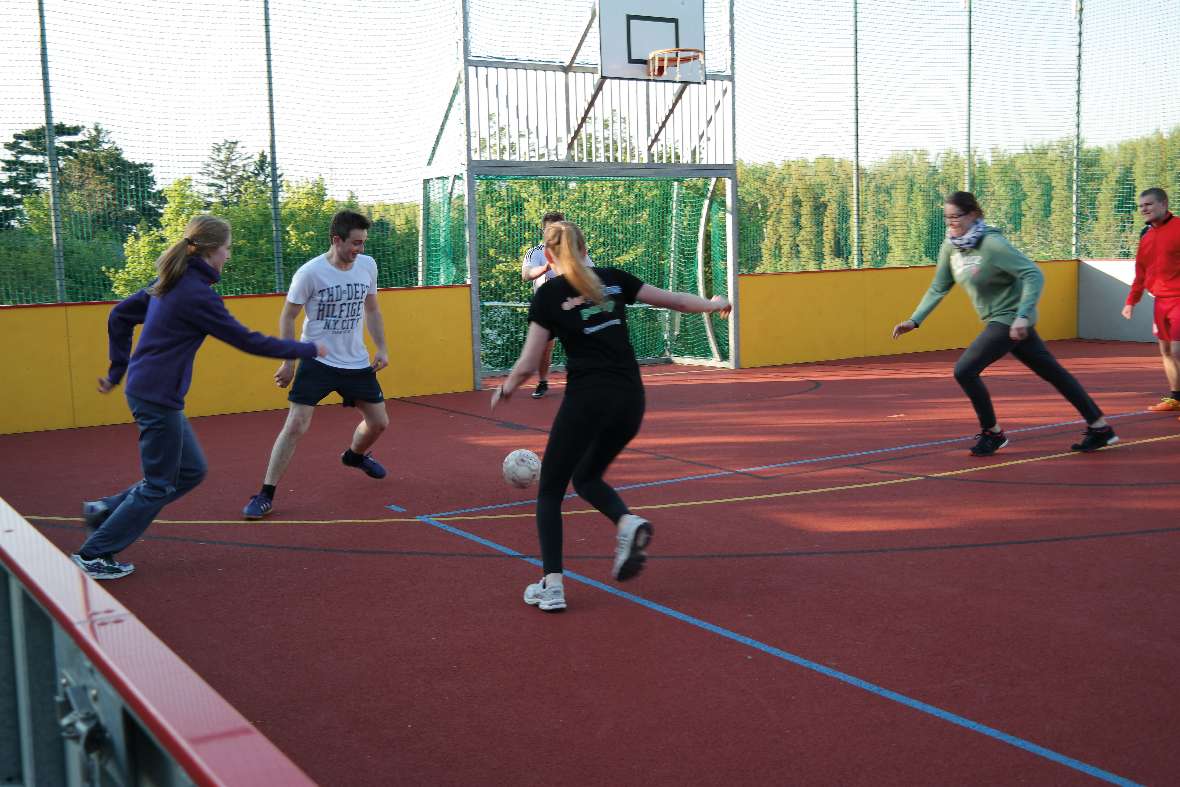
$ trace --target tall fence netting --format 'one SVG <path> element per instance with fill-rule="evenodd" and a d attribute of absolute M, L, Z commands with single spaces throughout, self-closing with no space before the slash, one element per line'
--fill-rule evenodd
<path fill-rule="evenodd" d="M 432 0 L 273 0 L 269 2 L 278 190 L 272 195 L 264 4 L 260 0 L 210 5 L 187 1 L 13 0 L 0 6 L 0 304 L 46 303 L 117 298 L 150 279 L 152 262 L 194 212 L 207 210 L 229 218 L 235 228 L 233 257 L 219 290 L 227 294 L 282 291 L 296 266 L 327 248 L 327 221 L 337 208 L 354 207 L 374 217 L 368 249 L 379 261 L 383 287 L 466 281 L 461 135 L 455 134 L 461 103 L 428 171 L 426 164 L 459 71 L 461 3 Z M 734 10 L 739 191 L 739 270 L 746 273 L 929 264 L 942 237 L 941 200 L 947 191 L 971 185 L 993 221 L 1033 258 L 1133 256 L 1141 226 L 1135 198 L 1146 187 L 1180 190 L 1180 97 L 1167 83 L 1180 64 L 1180 21 L 1154 7 L 1107 1 L 1028 3 L 1017 0 L 867 0 L 833 5 L 737 0 Z M 519 3 L 471 1 L 471 53 L 476 57 L 565 62 L 585 26 L 589 8 L 579 3 L 548 7 L 543 19 Z M 42 5 L 59 168 L 62 280 L 56 276 L 47 170 L 39 14 Z M 728 4 L 706 0 L 707 60 L 710 71 L 729 70 Z M 593 27 L 578 61 L 592 63 L 598 46 Z M 535 217 L 522 212 L 522 236 L 534 232 Z M 278 203 L 279 232 L 272 221 L 272 199 Z"/>

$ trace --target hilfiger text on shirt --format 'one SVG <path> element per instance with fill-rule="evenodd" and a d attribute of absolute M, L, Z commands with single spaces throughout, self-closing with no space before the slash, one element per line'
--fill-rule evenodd
<path fill-rule="evenodd" d="M 369 283 L 347 283 L 321 288 L 316 291 L 317 307 L 313 319 L 324 323 L 324 330 L 335 332 L 347 332 L 355 329 L 364 313 L 364 302 L 369 290 Z"/>

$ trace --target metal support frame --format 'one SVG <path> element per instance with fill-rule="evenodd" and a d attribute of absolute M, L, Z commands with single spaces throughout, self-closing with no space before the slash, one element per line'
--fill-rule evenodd
<path fill-rule="evenodd" d="M 853 268 L 863 267 L 863 257 L 861 227 L 861 171 L 859 149 L 859 55 L 858 51 L 859 37 L 858 21 L 859 17 L 857 0 L 853 0 L 853 151 L 852 220 Z"/>
<path fill-rule="evenodd" d="M 692 160 L 704 143 L 713 124 L 713 121 L 717 118 L 729 90 L 730 85 L 723 84 L 718 98 L 706 119 L 704 126 L 699 134 L 696 142 L 686 158 L 688 160 Z"/>
<path fill-rule="evenodd" d="M 596 82 L 593 92 L 588 100 L 586 108 L 576 126 L 567 139 L 567 147 L 565 157 L 567 160 L 571 158 L 573 149 L 577 139 L 590 115 L 599 96 L 606 82 L 606 78 L 600 76 Z"/>
<path fill-rule="evenodd" d="M 729 37 L 729 73 L 732 80 L 730 93 L 732 123 L 730 131 L 731 159 L 734 163 L 733 175 L 726 181 L 727 271 L 727 283 L 728 295 L 732 308 L 729 336 L 730 342 L 730 365 L 734 368 L 741 368 L 740 347 L 739 343 L 740 327 L 739 285 L 738 270 L 740 249 L 739 238 L 740 227 L 739 214 L 736 144 L 736 73 L 734 0 L 729 0 L 728 7 Z"/>
<path fill-rule="evenodd" d="M 427 228 L 430 218 L 428 210 L 427 189 L 428 179 L 423 179 L 421 183 L 420 198 L 418 213 L 418 220 L 419 234 L 416 284 L 420 287 L 425 285 L 425 273 L 428 244 Z"/>
<path fill-rule="evenodd" d="M 967 24 L 967 46 L 966 50 L 967 64 L 966 127 L 965 191 L 971 192 L 973 185 L 972 117 L 973 93 L 973 0 L 966 0 Z"/>
<path fill-rule="evenodd" d="M 729 362 L 719 362 L 721 353 L 711 324 L 706 320 L 713 360 L 691 359 L 695 363 L 739 367 L 738 282 L 739 231 L 735 125 L 736 119 L 736 92 L 733 84 L 724 85 L 688 158 L 699 150 L 728 98 L 731 119 L 729 164 L 695 164 L 685 160 L 667 163 L 647 161 L 579 161 L 572 159 L 575 145 L 608 85 L 596 67 L 575 63 L 597 17 L 597 7 L 591 9 L 590 16 L 573 51 L 563 63 L 545 63 L 507 58 L 472 58 L 470 48 L 471 0 L 461 0 L 462 24 L 461 70 L 427 163 L 433 165 L 450 114 L 462 86 L 464 103 L 463 132 L 464 154 L 460 168 L 465 181 L 465 222 L 472 325 L 473 383 L 477 390 L 482 384 L 482 375 L 479 279 L 478 215 L 476 203 L 476 183 L 482 177 L 568 177 L 706 179 L 711 180 L 698 235 L 707 227 L 709 206 L 720 183 L 724 182 L 726 204 L 727 286 L 734 313 L 729 334 Z M 473 151 L 471 142 L 473 89 L 470 76 L 472 68 L 559 72 L 564 74 L 566 155 L 561 159 L 540 160 L 482 159 Z M 655 132 L 651 134 L 650 99 L 643 103 L 647 111 L 648 154 L 655 148 L 685 96 L 689 83 L 680 83 Z M 595 85 L 575 125 L 571 103 L 571 74 L 597 74 Z M 734 82 L 735 55 L 734 1 L 728 0 L 729 73 L 705 73 L 706 81 Z M 420 246 L 420 267 L 425 264 L 425 244 Z M 425 211 L 421 227 L 425 230 Z"/>
<path fill-rule="evenodd" d="M 277 160 L 277 149 L 275 121 L 269 0 L 264 0 L 263 4 L 269 126 L 270 146 L 270 169 L 272 229 L 275 281 L 275 292 L 282 292 L 285 288 L 283 265 L 282 231 Z"/>
<path fill-rule="evenodd" d="M 589 18 L 585 27 L 574 49 L 567 62 L 564 70 L 568 73 L 574 68 L 576 59 L 590 32 L 597 17 L 597 5 L 592 5 Z"/>
<path fill-rule="evenodd" d="M 462 68 L 457 75 L 456 80 L 433 143 L 427 161 L 427 167 L 432 165 L 438 149 L 444 134 L 453 108 L 461 88 L 464 83 L 464 71 Z"/>
<path fill-rule="evenodd" d="M 707 298 L 707 290 L 705 286 L 706 259 L 705 239 L 712 201 L 716 191 L 718 182 L 718 178 L 711 178 L 707 189 L 702 207 L 698 229 L 697 244 L 697 273 L 698 295 L 703 298 Z M 714 328 L 712 322 L 711 313 L 702 314 L 708 343 L 714 360 L 720 362 L 721 356 Z"/>
<path fill-rule="evenodd" d="M 1081 128 L 1083 31 L 1084 0 L 1075 0 L 1075 11 L 1077 19 L 1077 44 L 1075 94 L 1075 120 L 1073 161 L 1072 216 L 1071 253 L 1074 258 L 1081 258 L 1080 242 L 1080 227 L 1081 221 L 1080 210 L 1081 146 L 1082 145 Z"/>
<path fill-rule="evenodd" d="M 664 116 L 648 143 L 647 150 L 649 157 L 653 149 L 675 110 L 676 110 L 688 87 L 688 83 L 682 83 L 679 86 L 672 102 Z"/>
<path fill-rule="evenodd" d="M 465 228 L 467 239 L 468 278 L 471 304 L 473 383 L 474 390 L 479 390 L 482 382 L 481 335 L 481 317 L 480 310 L 478 256 L 478 215 L 476 209 L 475 177 L 472 172 L 473 159 L 470 139 L 471 117 L 471 89 L 468 71 L 470 56 L 470 0 L 462 0 L 462 49 L 463 65 L 462 74 L 464 94 L 464 117 L 463 136 L 465 171 Z"/>
<path fill-rule="evenodd" d="M 5 570 L 0 570 L 0 580 L 7 585 L 8 619 L 10 627 L 17 717 L 15 721 L 18 732 L 15 742 L 19 748 L 20 772 L 26 785 L 45 785 L 49 787 L 68 784 L 65 751 L 55 708 L 51 698 L 45 694 L 44 687 L 55 685 L 55 653 L 52 621 L 28 596 L 19 580 Z"/>
<path fill-rule="evenodd" d="M 56 148 L 55 128 L 53 119 L 44 6 L 44 0 L 38 0 L 38 8 L 40 39 L 40 53 L 45 121 L 47 165 L 50 185 L 49 196 L 55 284 L 58 303 L 66 301 L 63 231 L 61 217 L 61 202 L 60 181 Z"/>

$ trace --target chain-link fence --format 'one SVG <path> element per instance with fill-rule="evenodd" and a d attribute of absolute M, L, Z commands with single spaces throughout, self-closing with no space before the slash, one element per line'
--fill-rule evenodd
<path fill-rule="evenodd" d="M 1167 78 L 1180 64 L 1180 21 L 1152 8 L 1110 0 L 1038 3 L 1007 0 L 856 0 L 838 4 L 740 2 L 736 13 L 742 272 L 927 264 L 934 261 L 944 233 L 940 202 L 949 191 L 964 189 L 976 192 L 988 218 L 1034 259 L 1133 256 L 1140 225 L 1135 209 L 1137 193 L 1147 187 L 1180 188 L 1180 95 L 1168 88 Z"/>
<path fill-rule="evenodd" d="M 465 281 L 462 254 L 463 180 L 424 179 L 424 167 L 460 68 L 459 0 L 250 0 L 159 0 L 148 4 L 124 0 L 13 0 L 0 10 L 0 304 L 108 299 L 127 293 L 150 277 L 152 262 L 193 213 L 208 209 L 234 225 L 234 253 L 220 289 L 226 293 L 282 291 L 295 267 L 327 248 L 327 220 L 340 207 L 358 208 L 376 219 L 368 242 L 386 287 Z M 989 218 L 1034 258 L 1130 256 L 1138 239 L 1137 193 L 1146 187 L 1180 188 L 1180 99 L 1167 80 L 1180 64 L 1180 23 L 1159 9 L 1110 0 L 1029 4 L 1020 0 L 851 0 L 837 4 L 735 0 L 736 145 L 739 161 L 740 271 L 761 272 L 931 263 L 943 235 L 940 202 L 947 191 L 966 187 L 978 193 Z M 471 0 L 474 42 L 487 39 L 514 58 L 572 50 L 589 10 L 580 3 L 560 4 L 496 27 L 495 0 Z M 48 175 L 47 107 L 52 109 L 57 194 Z M 710 0 L 707 26 L 723 24 L 725 6 Z M 710 62 L 728 62 L 728 51 L 709 51 Z"/>

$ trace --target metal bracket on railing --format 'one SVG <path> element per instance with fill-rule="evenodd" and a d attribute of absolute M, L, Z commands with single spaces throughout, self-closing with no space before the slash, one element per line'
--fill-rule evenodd
<path fill-rule="evenodd" d="M 110 738 L 94 705 L 97 698 L 97 690 L 73 683 L 63 672 L 60 678 L 61 689 L 56 698 L 61 736 L 78 747 L 80 758 L 80 770 L 83 775 L 83 785 L 101 785 L 101 765 L 106 758 Z"/>

